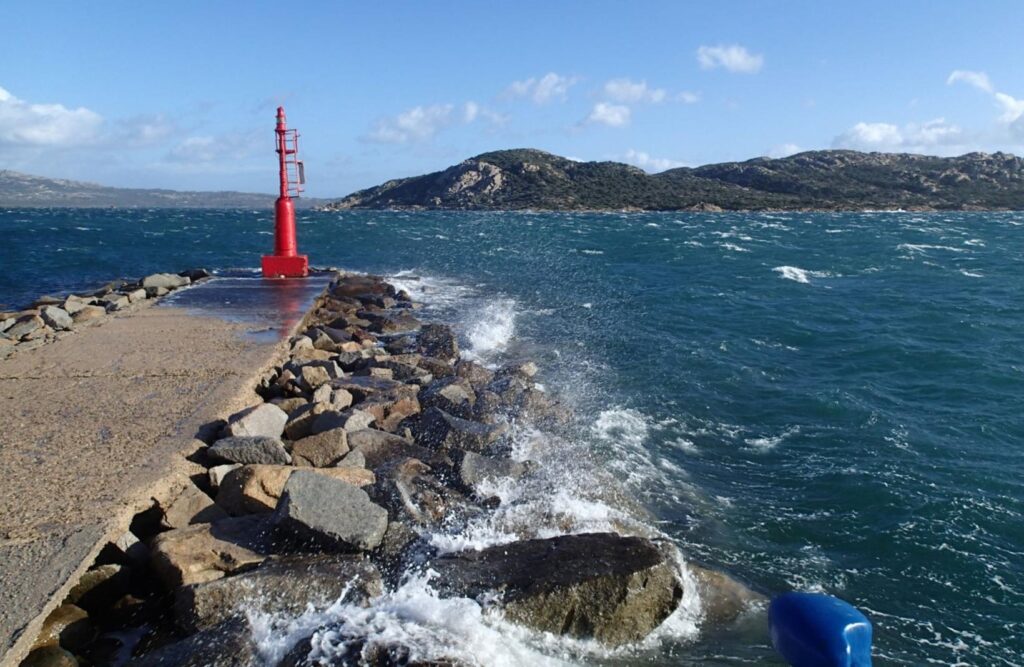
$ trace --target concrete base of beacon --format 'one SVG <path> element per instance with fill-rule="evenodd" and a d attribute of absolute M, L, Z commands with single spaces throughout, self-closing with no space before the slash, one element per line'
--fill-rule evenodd
<path fill-rule="evenodd" d="M 284 256 L 271 255 L 262 257 L 262 273 L 265 278 L 278 278 L 305 277 L 309 274 L 308 263 L 308 257 L 304 255 Z"/>

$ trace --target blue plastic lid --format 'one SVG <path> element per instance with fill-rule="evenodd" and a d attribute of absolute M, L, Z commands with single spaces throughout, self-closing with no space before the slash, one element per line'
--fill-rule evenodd
<path fill-rule="evenodd" d="M 777 651 L 794 667 L 871 667 L 871 653 L 872 627 L 870 621 L 855 607 L 835 597 L 823 594 L 793 592 L 774 597 L 769 608 L 769 625 L 772 642 Z"/>

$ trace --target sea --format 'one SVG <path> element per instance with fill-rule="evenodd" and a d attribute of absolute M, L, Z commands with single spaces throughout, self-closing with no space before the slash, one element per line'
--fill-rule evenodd
<path fill-rule="evenodd" d="M 514 455 L 538 460 L 546 472 L 536 484 L 493 489 L 504 501 L 494 516 L 429 536 L 441 552 L 499 544 L 524 533 L 545 535 L 615 528 L 639 514 L 624 510 L 617 488 L 644 507 L 647 528 L 677 543 L 684 560 L 722 570 L 767 596 L 793 590 L 826 592 L 859 607 L 873 623 L 876 665 L 1022 665 L 1024 655 L 1024 213 L 725 213 L 298 212 L 298 241 L 313 265 L 384 274 L 425 303 L 424 316 L 455 324 L 465 355 L 492 366 L 525 358 L 537 361 L 541 386 L 575 408 L 578 423 L 567 437 L 522 428 Z M 780 664 L 765 631 L 763 609 L 736 628 L 705 628 L 700 597 L 689 593 L 676 613 L 645 643 L 616 650 L 522 630 L 471 600 L 438 598 L 427 574 L 412 577 L 365 609 L 343 602 L 293 618 L 252 616 L 254 631 L 268 662 L 311 627 L 329 622 L 415 647 L 421 656 L 454 657 L 479 665 L 713 665 Z M 48 294 L 91 288 L 114 277 L 204 266 L 223 275 L 255 275 L 260 256 L 273 245 L 270 211 L 0 209 L 0 300 L 9 308 Z"/>

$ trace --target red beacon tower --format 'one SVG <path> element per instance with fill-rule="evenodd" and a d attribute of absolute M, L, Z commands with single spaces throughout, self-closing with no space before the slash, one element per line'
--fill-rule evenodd
<path fill-rule="evenodd" d="M 291 197 L 298 198 L 302 193 L 305 182 L 303 162 L 298 159 L 298 131 L 294 129 L 287 129 L 285 113 L 283 107 L 278 107 L 276 121 L 276 151 L 279 157 L 280 183 L 280 193 L 275 205 L 275 237 L 274 254 L 262 256 L 262 273 L 265 278 L 304 277 L 308 275 L 308 256 L 298 254 L 297 247 L 294 204 Z"/>

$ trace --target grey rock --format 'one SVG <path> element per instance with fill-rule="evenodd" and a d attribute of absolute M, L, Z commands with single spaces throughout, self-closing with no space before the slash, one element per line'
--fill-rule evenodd
<path fill-rule="evenodd" d="M 372 549 L 379 545 L 387 528 L 388 511 L 372 502 L 366 492 L 356 486 L 312 472 L 297 470 L 288 480 L 273 519 L 279 534 L 288 536 L 303 550 L 347 551 Z"/>
<path fill-rule="evenodd" d="M 349 431 L 359 430 L 367 428 L 375 421 L 374 415 L 369 412 L 356 408 L 352 408 L 341 411 L 326 411 L 315 418 L 310 429 L 311 435 L 339 428 Z"/>
<path fill-rule="evenodd" d="M 142 288 L 151 288 L 162 287 L 170 290 L 185 286 L 192 282 L 188 277 L 174 274 L 164 273 L 159 273 L 147 276 L 142 280 Z"/>
<path fill-rule="evenodd" d="M 247 464 L 291 464 L 291 458 L 280 439 L 275 437 L 259 436 L 236 436 L 219 439 L 208 448 L 208 454 L 214 458 L 232 463 Z"/>
<path fill-rule="evenodd" d="M 101 305 L 86 305 L 73 314 L 72 320 L 77 324 L 93 321 L 102 317 L 107 313 L 106 308 Z"/>
<path fill-rule="evenodd" d="M 10 338 L 14 340 L 22 339 L 31 334 L 37 331 L 44 326 L 44 322 L 39 316 L 30 313 L 20 317 L 4 333 Z"/>
<path fill-rule="evenodd" d="M 40 312 L 40 316 L 47 325 L 56 330 L 66 330 L 71 329 L 73 325 L 73 321 L 68 312 L 56 306 L 44 306 Z"/>
<path fill-rule="evenodd" d="M 449 326 L 440 324 L 429 324 L 422 327 L 418 341 L 420 352 L 427 356 L 434 357 L 453 363 L 459 358 L 459 348 L 455 334 Z"/>
<path fill-rule="evenodd" d="M 353 453 L 358 453 L 363 455 L 366 467 L 374 469 L 393 460 L 410 457 L 428 461 L 432 454 L 431 450 L 412 443 L 404 438 L 397 435 L 373 429 L 365 429 L 351 432 L 347 435 L 349 446 Z"/>
<path fill-rule="evenodd" d="M 145 294 L 147 298 L 158 298 L 164 296 L 170 292 L 168 288 L 160 286 L 153 286 L 149 287 L 144 287 Z"/>
<path fill-rule="evenodd" d="M 366 468 L 366 458 L 362 451 L 351 451 L 347 454 L 335 464 L 335 467 L 344 468 Z"/>
<path fill-rule="evenodd" d="M 458 377 L 448 377 L 433 381 L 420 392 L 419 399 L 423 408 L 434 407 L 461 418 L 470 419 L 473 415 L 473 407 L 476 401 L 476 395 L 473 388 L 467 379 Z"/>
<path fill-rule="evenodd" d="M 252 638 L 252 633 L 247 620 L 242 617 L 233 617 L 215 626 L 177 642 L 167 645 L 134 659 L 128 663 L 129 667 L 250 667 L 261 664 L 261 660 Z"/>
<path fill-rule="evenodd" d="M 309 604 L 316 608 L 325 608 L 340 600 L 350 604 L 364 604 L 371 598 L 381 594 L 383 589 L 380 573 L 372 563 L 359 555 L 318 555 L 274 558 L 263 562 L 257 569 L 206 583 L 182 587 L 176 593 L 174 608 L 177 623 L 185 632 L 192 633 L 208 628 L 245 611 L 257 611 L 270 614 L 300 614 Z"/>
<path fill-rule="evenodd" d="M 226 475 L 232 471 L 241 467 L 244 464 L 236 463 L 230 463 L 215 466 L 208 469 L 208 473 L 210 484 L 213 489 L 218 489 Z"/>
<path fill-rule="evenodd" d="M 126 293 L 126 295 L 131 303 L 135 303 L 143 301 L 147 298 L 147 290 L 143 288 L 133 290 Z"/>
<path fill-rule="evenodd" d="M 356 402 L 363 401 L 375 394 L 392 392 L 407 387 L 404 383 L 390 379 L 371 376 L 354 376 L 331 381 L 332 388 L 346 390 L 351 394 Z"/>
<path fill-rule="evenodd" d="M 242 411 L 231 417 L 224 430 L 224 436 L 264 436 L 274 438 L 281 438 L 289 415 L 277 406 L 269 403 L 263 403 Z"/>
<path fill-rule="evenodd" d="M 460 360 L 455 367 L 456 374 L 460 377 L 468 380 L 474 388 L 482 387 L 490 382 L 494 379 L 494 372 L 480 364 L 470 360 Z"/>
<path fill-rule="evenodd" d="M 297 440 L 306 437 L 312 433 L 312 427 L 317 417 L 329 410 L 329 405 L 321 403 L 308 403 L 289 412 L 288 419 L 284 431 L 284 435 L 291 440 Z"/>
<path fill-rule="evenodd" d="M 215 580 L 234 572 L 250 568 L 264 560 L 269 552 L 266 530 L 265 518 L 257 515 L 225 519 L 212 524 L 198 524 L 161 533 L 152 540 L 152 568 L 170 591 L 179 586 Z"/>
<path fill-rule="evenodd" d="M 187 277 L 192 283 L 209 277 L 212 275 L 210 271 L 204 268 L 192 268 L 178 273 L 179 276 Z"/>
<path fill-rule="evenodd" d="M 111 293 L 99 299 L 98 298 L 97 303 L 105 307 L 108 312 L 120 311 L 126 308 L 130 305 L 130 301 L 127 296 L 117 293 Z"/>
<path fill-rule="evenodd" d="M 499 593 L 506 618 L 541 631 L 593 639 L 612 646 L 641 640 L 665 620 L 678 605 L 684 591 L 672 562 L 660 548 L 649 540 L 610 533 L 591 533 L 517 542 L 487 549 L 440 556 L 427 565 L 440 575 L 435 580 L 443 595 L 467 596 L 482 599 Z"/>
<path fill-rule="evenodd" d="M 394 519 L 424 526 L 432 526 L 457 513 L 465 513 L 469 505 L 466 498 L 440 481 L 433 473 L 432 468 L 422 461 L 414 458 L 405 458 L 376 468 L 377 479 L 374 489 L 374 498 L 386 506 Z"/>
<path fill-rule="evenodd" d="M 12 317 L 8 317 L 4 318 L 0 318 L 0 333 L 3 333 L 9 330 L 16 322 L 16 318 Z"/>
<path fill-rule="evenodd" d="M 419 442 L 428 447 L 444 450 L 461 449 L 479 452 L 498 440 L 507 430 L 506 424 L 485 424 L 460 418 L 447 413 L 433 406 L 423 412 L 420 424 Z"/>
<path fill-rule="evenodd" d="M 463 453 L 458 463 L 457 471 L 462 484 L 469 488 L 474 489 L 484 481 L 503 478 L 519 479 L 527 472 L 528 468 L 524 463 L 505 458 L 490 457 L 467 451 Z"/>

